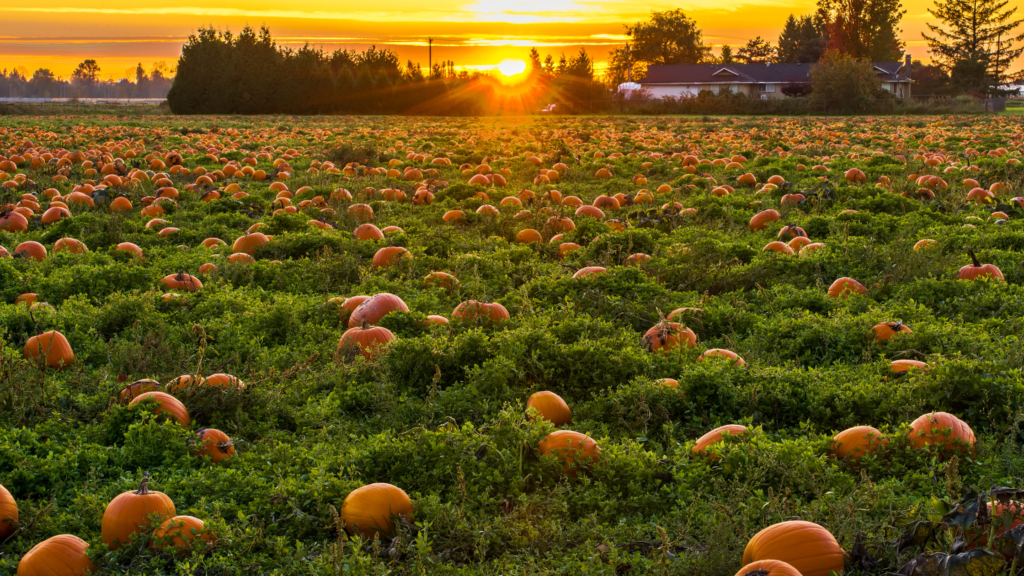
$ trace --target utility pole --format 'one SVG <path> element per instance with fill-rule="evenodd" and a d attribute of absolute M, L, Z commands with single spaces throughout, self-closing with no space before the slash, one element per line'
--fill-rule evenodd
<path fill-rule="evenodd" d="M 428 37 L 428 78 L 432 73 L 432 43 L 433 39 Z"/>
<path fill-rule="evenodd" d="M 630 58 L 630 45 L 627 43 L 625 47 L 626 54 L 627 76 L 627 81 L 632 82 L 631 71 L 632 73 L 632 68 Z"/>

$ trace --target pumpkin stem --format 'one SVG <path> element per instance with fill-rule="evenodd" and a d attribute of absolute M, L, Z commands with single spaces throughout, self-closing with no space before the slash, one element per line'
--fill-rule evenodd
<path fill-rule="evenodd" d="M 148 483 L 150 479 L 150 475 L 148 471 L 144 473 L 143 479 L 140 483 L 140 488 L 134 493 L 140 495 L 145 495 L 150 493 L 148 489 Z"/>
<path fill-rule="evenodd" d="M 234 446 L 233 442 L 231 441 L 224 441 L 226 442 L 221 442 L 217 444 L 217 448 L 222 452 L 227 452 L 228 449 Z"/>
<path fill-rule="evenodd" d="M 970 247 L 967 247 L 967 252 L 971 258 L 973 262 L 973 266 L 976 267 L 981 267 L 981 263 L 980 262 L 973 251 Z"/>
<path fill-rule="evenodd" d="M 891 329 L 895 332 L 900 332 L 903 326 L 901 321 L 899 321 L 891 325 Z"/>
<path fill-rule="evenodd" d="M 361 329 L 363 330 L 367 330 L 368 328 L 367 320 L 363 319 Z"/>
<path fill-rule="evenodd" d="M 762 569 L 758 569 L 746 573 L 744 576 L 768 576 L 770 573 L 767 571 Z"/>

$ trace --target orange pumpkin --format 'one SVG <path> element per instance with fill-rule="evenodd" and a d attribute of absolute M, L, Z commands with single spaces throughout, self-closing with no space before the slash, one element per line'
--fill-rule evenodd
<path fill-rule="evenodd" d="M 880 323 L 875 325 L 871 330 L 871 335 L 877 342 L 887 342 L 894 337 L 901 334 L 907 334 L 912 333 L 912 330 L 901 322 L 895 322 L 893 323 Z"/>
<path fill-rule="evenodd" d="M 116 549 L 130 541 L 132 535 L 146 530 L 150 525 L 151 515 L 156 514 L 162 519 L 175 516 L 176 510 L 173 501 L 163 493 L 148 490 L 149 475 L 147 474 L 142 481 L 138 490 L 125 492 L 114 498 L 106 508 L 101 521 L 101 533 L 103 541 L 111 550 Z"/>
<path fill-rule="evenodd" d="M 927 370 L 928 366 L 925 362 L 913 360 L 896 360 L 890 363 L 892 371 L 898 374 L 905 374 L 910 370 L 915 368 Z"/>
<path fill-rule="evenodd" d="M 23 351 L 24 357 L 29 360 L 38 360 L 43 357 L 47 366 L 57 369 L 67 368 L 74 360 L 74 353 L 66 337 L 58 331 L 50 331 L 30 338 L 27 342 Z"/>
<path fill-rule="evenodd" d="M 819 525 L 809 522 L 796 520 L 778 523 L 763 529 L 750 540 L 745 548 L 742 561 L 745 565 L 760 560 L 778 560 L 788 563 L 803 576 L 829 576 L 830 572 L 842 573 L 845 567 L 843 550 L 830 532 Z"/>
<path fill-rule="evenodd" d="M 707 453 L 708 448 L 718 443 L 723 441 L 723 435 L 727 434 L 731 436 L 740 436 L 745 434 L 749 431 L 744 425 L 726 425 L 713 429 L 699 438 L 691 450 L 691 454 L 697 455 L 699 454 L 704 455 L 711 459 L 720 459 L 719 455 Z"/>
<path fill-rule="evenodd" d="M 591 266 L 582 268 L 573 274 L 572 278 L 579 278 L 606 273 L 607 269 L 603 267 L 597 266 Z"/>
<path fill-rule="evenodd" d="M 88 249 L 84 243 L 78 240 L 71 238 L 62 238 L 57 241 L 54 246 L 54 253 L 65 251 L 75 254 L 84 253 L 88 251 Z"/>
<path fill-rule="evenodd" d="M 344 333 L 339 341 L 338 351 L 355 348 L 368 360 L 372 359 L 379 354 L 384 346 L 395 338 L 391 332 L 385 328 L 377 326 L 370 326 L 365 323 L 361 326 L 351 328 Z"/>
<path fill-rule="evenodd" d="M 384 483 L 376 483 L 357 488 L 346 497 L 340 511 L 341 518 L 344 522 L 346 531 L 350 534 L 360 533 L 368 539 L 379 533 L 383 536 L 392 535 L 394 528 L 393 516 L 404 517 L 411 521 L 415 509 L 408 495 L 398 487 Z"/>
<path fill-rule="evenodd" d="M 553 456 L 561 460 L 564 473 L 569 476 L 575 478 L 580 470 L 598 462 L 600 458 L 601 449 L 594 440 L 582 433 L 566 430 L 561 430 L 548 434 L 539 444 L 539 451 L 542 456 Z"/>
<path fill-rule="evenodd" d="M 240 379 L 232 375 L 223 373 L 217 373 L 205 378 L 202 383 L 205 385 L 224 388 L 245 389 L 245 384 Z"/>
<path fill-rule="evenodd" d="M 549 391 L 540 391 L 531 395 L 527 403 L 527 413 L 534 409 L 540 417 L 550 422 L 556 426 L 560 426 L 570 423 L 572 419 L 571 411 L 565 401 L 558 395 Z"/>
<path fill-rule="evenodd" d="M 180 271 L 179 273 L 165 276 L 159 283 L 166 289 L 171 290 L 179 290 L 189 292 L 194 292 L 204 288 L 202 283 L 198 278 Z"/>
<path fill-rule="evenodd" d="M 94 572 L 95 568 L 87 553 L 88 543 L 74 535 L 62 534 L 50 538 L 36 545 L 21 558 L 17 570 L 17 576 L 83 576 Z"/>
<path fill-rule="evenodd" d="M 393 312 L 408 312 L 409 308 L 402 299 L 391 293 L 379 293 L 365 300 L 354 309 L 349 318 L 348 327 L 355 328 L 364 325 L 375 325 L 386 315 Z"/>
<path fill-rule="evenodd" d="M 844 277 L 838 279 L 829 287 L 828 291 L 829 297 L 846 299 L 852 294 L 867 294 L 867 289 L 861 283 L 851 278 Z"/>
<path fill-rule="evenodd" d="M 130 253 L 140 258 L 144 257 L 143 251 L 140 247 L 133 243 L 129 242 L 122 242 L 117 245 L 115 249 L 117 251 L 121 251 Z"/>
<path fill-rule="evenodd" d="M 981 264 L 972 250 L 968 249 L 968 253 L 972 260 L 972 264 L 966 265 L 961 268 L 958 273 L 957 278 L 963 280 L 973 280 L 981 278 L 989 278 L 995 280 L 1006 281 L 1000 269 L 992 264 Z"/>
<path fill-rule="evenodd" d="M 425 277 L 424 281 L 424 285 L 430 287 L 435 286 L 447 289 L 451 289 L 458 285 L 459 283 L 458 279 L 446 272 L 433 272 Z"/>
<path fill-rule="evenodd" d="M 695 347 L 697 343 L 697 336 L 693 331 L 674 322 L 662 321 L 646 331 L 641 340 L 641 345 L 650 352 L 658 352 L 665 354 L 682 347 Z"/>
<path fill-rule="evenodd" d="M 945 453 L 952 453 L 965 451 L 973 452 L 976 439 L 973 431 L 970 426 L 952 414 L 941 412 L 935 412 L 922 415 L 911 423 L 911 430 L 909 434 L 912 446 L 916 448 L 926 448 L 932 445 L 939 446 Z"/>
<path fill-rule="evenodd" d="M 253 257 L 256 250 L 269 242 L 269 238 L 265 235 L 259 232 L 248 233 L 236 239 L 232 246 L 233 253 L 245 253 Z"/>
<path fill-rule="evenodd" d="M 353 237 L 358 240 L 367 240 L 372 241 L 384 239 L 384 233 L 376 226 L 370 223 L 364 223 L 355 228 L 353 232 Z"/>
<path fill-rule="evenodd" d="M 456 307 L 452 313 L 452 318 L 464 322 L 469 321 L 482 320 L 487 324 L 494 324 L 510 318 L 508 311 L 500 303 L 488 303 L 474 300 L 470 300 L 461 303 Z"/>
<path fill-rule="evenodd" d="M 515 241 L 524 244 L 528 243 L 541 242 L 542 238 L 541 234 L 536 230 L 532 229 L 524 229 L 516 234 Z"/>
<path fill-rule="evenodd" d="M 8 538 L 14 531 L 17 525 L 19 516 L 17 504 L 14 498 L 4 486 L 0 485 L 0 540 Z"/>
<path fill-rule="evenodd" d="M 133 382 L 120 391 L 119 395 L 122 401 L 129 401 L 146 392 L 159 390 L 160 386 L 157 381 L 150 379 L 141 379 Z"/>
<path fill-rule="evenodd" d="M 788 563 L 777 560 L 762 560 L 750 563 L 740 569 L 735 576 L 803 576 L 798 570 Z"/>
<path fill-rule="evenodd" d="M 15 257 L 28 258 L 40 262 L 44 260 L 47 256 L 47 249 L 41 244 L 34 241 L 26 241 L 28 242 L 23 242 L 15 247 L 14 254 Z"/>
<path fill-rule="evenodd" d="M 858 459 L 865 455 L 873 452 L 879 448 L 888 444 L 888 439 L 883 436 L 880 431 L 870 426 L 857 426 L 840 432 L 834 436 L 832 450 L 838 458 L 847 459 Z"/>
<path fill-rule="evenodd" d="M 216 542 L 216 537 L 213 532 L 206 530 L 203 521 L 191 516 L 183 515 L 165 519 L 153 533 L 152 545 L 157 548 L 163 548 L 171 546 L 178 549 L 187 549 L 191 547 L 192 543 L 198 539 L 211 543 Z"/>
<path fill-rule="evenodd" d="M 196 441 L 191 451 L 191 455 L 196 457 L 209 456 L 214 463 L 218 463 L 224 460 L 232 457 L 235 453 L 235 448 L 231 438 L 224 433 L 218 430 L 210 428 L 203 428 L 198 431 Z"/>
<path fill-rule="evenodd" d="M 731 350 L 714 348 L 708 350 L 698 357 L 698 361 L 702 361 L 707 358 L 722 357 L 732 360 L 735 366 L 741 366 L 745 365 L 744 359 Z"/>
<path fill-rule="evenodd" d="M 177 421 L 182 425 L 186 426 L 190 423 L 191 419 L 185 406 L 176 398 L 166 393 L 158 391 L 148 391 L 140 394 L 133 399 L 130 404 L 135 405 L 143 402 L 149 400 L 156 402 L 155 414 L 163 414 Z"/>
<path fill-rule="evenodd" d="M 412 259 L 412 255 L 407 249 L 400 247 L 389 246 L 380 249 L 375 254 L 372 260 L 373 267 L 387 267 L 398 263 L 403 259 Z"/>

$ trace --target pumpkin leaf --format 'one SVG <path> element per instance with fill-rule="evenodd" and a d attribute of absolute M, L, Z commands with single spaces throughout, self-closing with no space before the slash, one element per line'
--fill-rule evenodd
<path fill-rule="evenodd" d="M 965 529 L 979 522 L 979 496 L 975 494 L 971 494 L 956 504 L 952 511 L 948 512 L 942 517 L 941 522 L 948 526 L 956 526 Z M 987 522 L 987 507 L 984 513 L 984 518 Z"/>
<path fill-rule="evenodd" d="M 957 554 L 935 553 L 922 554 L 902 567 L 898 573 L 902 576 L 998 576 L 1003 570 L 1005 562 L 1003 557 L 990 551 L 982 549 L 975 549 L 966 552 Z"/>
<path fill-rule="evenodd" d="M 926 543 L 935 539 L 939 523 L 925 520 L 913 522 L 900 536 L 896 542 L 896 548 L 898 552 L 911 547 L 923 548 Z"/>

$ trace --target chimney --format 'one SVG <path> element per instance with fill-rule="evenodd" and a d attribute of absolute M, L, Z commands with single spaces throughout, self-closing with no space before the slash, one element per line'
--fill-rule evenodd
<path fill-rule="evenodd" d="M 903 74 L 906 79 L 910 79 L 911 73 L 911 69 L 912 59 L 910 54 L 906 54 L 904 64 L 904 74 Z"/>

